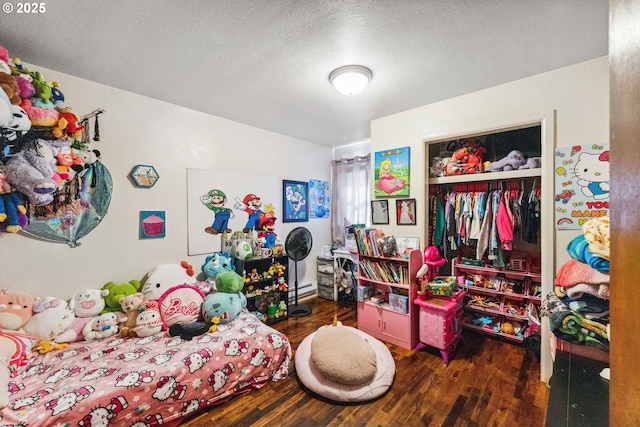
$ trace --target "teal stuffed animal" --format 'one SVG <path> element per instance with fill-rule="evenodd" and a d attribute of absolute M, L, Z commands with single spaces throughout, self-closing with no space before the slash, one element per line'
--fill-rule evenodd
<path fill-rule="evenodd" d="M 206 275 L 209 281 L 214 281 L 218 276 L 220 274 L 227 271 L 234 271 L 233 260 L 228 252 L 216 252 L 211 255 L 206 257 L 205 262 L 201 268 L 203 273 Z"/>
<path fill-rule="evenodd" d="M 247 304 L 246 297 L 240 292 L 233 293 L 221 292 L 219 291 L 206 296 L 202 305 L 202 311 L 203 317 L 206 322 L 211 322 L 214 317 L 218 318 L 221 324 L 229 323 L 236 318 Z"/>

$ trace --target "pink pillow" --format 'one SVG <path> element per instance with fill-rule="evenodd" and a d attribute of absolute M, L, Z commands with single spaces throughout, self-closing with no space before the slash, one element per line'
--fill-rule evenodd
<path fill-rule="evenodd" d="M 184 325 L 197 321 L 201 319 L 201 307 L 204 300 L 204 294 L 200 289 L 195 286 L 187 284 L 182 284 L 170 288 L 162 294 L 158 300 L 158 307 L 163 323 L 168 327 L 174 324 Z"/>

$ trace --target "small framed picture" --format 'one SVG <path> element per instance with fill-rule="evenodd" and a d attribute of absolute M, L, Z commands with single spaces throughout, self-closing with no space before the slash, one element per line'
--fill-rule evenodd
<path fill-rule="evenodd" d="M 134 166 L 129 175 L 132 181 L 136 187 L 143 188 L 150 188 L 154 186 L 156 182 L 159 178 L 159 174 L 153 166 L 149 165 L 144 165 L 141 164 Z"/>
<path fill-rule="evenodd" d="M 416 200 L 412 198 L 413 199 L 400 199 L 396 200 L 397 225 L 416 225 Z"/>
<path fill-rule="evenodd" d="M 389 217 L 388 200 L 371 200 L 372 220 L 372 224 L 389 224 Z"/>
<path fill-rule="evenodd" d="M 165 211 L 140 211 L 140 220 L 139 227 L 140 239 L 165 238 Z"/>
<path fill-rule="evenodd" d="M 397 251 L 398 255 L 404 258 L 408 258 L 409 253 L 413 250 L 420 250 L 420 240 L 418 236 L 395 236 Z"/>
<path fill-rule="evenodd" d="M 293 222 L 307 222 L 309 219 L 309 201 L 308 197 L 309 193 L 309 186 L 308 182 L 304 182 L 288 180 L 283 180 L 283 185 L 282 189 L 283 193 L 283 214 L 282 223 Z"/>

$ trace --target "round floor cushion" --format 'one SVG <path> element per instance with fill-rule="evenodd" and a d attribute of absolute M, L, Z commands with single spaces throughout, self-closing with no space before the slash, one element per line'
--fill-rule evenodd
<path fill-rule="evenodd" d="M 296 350 L 295 359 L 295 369 L 299 379 L 305 387 L 321 396 L 331 400 L 342 402 L 362 402 L 374 399 L 384 394 L 392 384 L 395 374 L 395 361 L 385 344 L 369 335 L 355 328 L 340 325 L 336 327 L 328 325 L 322 327 L 305 338 Z M 370 379 L 359 384 L 344 384 L 345 378 L 338 382 L 324 375 L 313 360 L 315 356 L 313 349 L 318 350 L 318 344 L 332 336 L 336 337 L 338 333 L 344 337 L 354 336 L 349 334 L 355 334 L 365 342 L 358 341 L 358 346 L 365 354 L 372 349 L 375 356 L 375 373 Z M 358 374 L 348 374 L 352 377 L 361 378 L 366 375 L 367 369 L 360 369 Z M 352 361 L 356 363 L 360 360 L 356 354 L 351 354 Z M 338 354 L 337 347 L 334 343 L 334 351 Z M 334 331 L 326 331 L 327 328 L 334 328 Z M 317 334 L 319 339 L 313 344 Z M 343 329 L 336 333 L 336 328 Z M 344 355 L 337 356 L 344 359 Z M 326 367 L 322 368 L 326 373 Z M 359 381 L 352 378 L 351 381 Z M 369 366 L 373 365 L 370 360 Z M 326 359 L 322 363 L 326 363 Z"/>
<path fill-rule="evenodd" d="M 368 341 L 350 329 L 340 325 L 329 327 L 324 327 L 317 330 L 311 342 L 311 361 L 316 369 L 325 377 L 338 383 L 350 385 L 358 385 L 369 381 L 374 378 L 377 370 L 377 360 L 375 351 Z"/>

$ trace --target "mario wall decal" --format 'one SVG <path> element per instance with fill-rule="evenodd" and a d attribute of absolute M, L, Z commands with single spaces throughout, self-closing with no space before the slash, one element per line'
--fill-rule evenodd
<path fill-rule="evenodd" d="M 259 221 L 261 216 L 263 212 L 260 208 L 262 204 L 260 197 L 252 193 L 246 195 L 242 201 L 237 197 L 234 206 L 235 209 L 242 210 L 248 213 L 248 220 L 243 230 L 243 232 L 247 233 L 251 230 L 259 230 Z"/>

